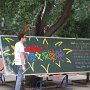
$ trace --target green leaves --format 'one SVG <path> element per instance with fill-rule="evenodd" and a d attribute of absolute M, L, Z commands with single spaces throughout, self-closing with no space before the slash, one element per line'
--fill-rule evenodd
<path fill-rule="evenodd" d="M 27 22 L 29 25 L 28 31 L 31 32 L 26 34 L 30 34 L 32 32 L 32 27 L 35 27 L 37 18 L 38 15 L 43 8 L 45 4 L 44 5 L 45 0 L 0 0 L 0 17 L 4 17 L 5 19 L 5 23 L 8 27 L 6 28 L 11 28 L 12 32 L 9 33 L 12 34 L 17 31 L 18 32 L 22 32 L 26 25 Z M 88 11 L 88 9 L 90 5 L 90 0 L 74 0 L 74 2 L 73 9 L 71 13 L 72 13 L 72 16 L 71 16 L 66 24 L 64 24 L 63 28 L 60 29 L 60 33 L 59 31 L 58 34 L 59 36 L 72 37 L 80 37 L 80 36 L 81 35 L 83 37 L 80 33 L 80 35 L 79 35 L 79 31 L 81 33 L 81 32 L 82 26 L 86 31 L 86 26 L 84 24 L 85 21 L 90 22 L 87 20 L 90 16 L 90 11 Z M 46 15 L 43 20 L 44 23 L 50 27 L 51 26 L 57 22 L 60 16 L 61 17 L 63 13 L 63 6 L 65 5 L 65 1 L 67 0 L 46 0 L 46 4 L 48 4 L 49 10 L 47 9 L 49 11 Z M 87 24 L 88 26 L 87 27 L 87 31 L 90 25 L 88 25 L 88 23 Z M 52 5 L 50 8 L 49 5 Z M 84 35 L 86 33 L 83 34 Z M 89 38 L 89 35 L 88 36 Z"/>
<path fill-rule="evenodd" d="M 83 19 L 83 21 L 86 17 L 87 19 L 90 14 L 88 11 L 88 7 L 90 6 L 90 1 L 88 0 L 75 0 L 74 8 L 75 12 L 74 10 L 74 16 L 77 21 L 78 21 Z"/>
<path fill-rule="evenodd" d="M 72 13 L 72 15 L 62 29 L 60 29 L 59 33 L 58 31 L 58 36 L 62 37 L 66 37 L 79 38 L 90 38 L 90 18 L 89 20 L 90 16 L 90 11 L 88 11 L 88 7 L 90 6 L 90 1 L 88 0 L 75 0 L 74 3 Z"/>
<path fill-rule="evenodd" d="M 19 31 L 23 31 L 23 30 L 25 27 L 26 23 L 29 23 L 29 30 L 31 33 L 31 27 L 34 27 L 36 23 L 37 16 L 41 10 L 44 5 L 44 4 L 41 3 L 45 0 L 1 0 L 0 1 L 1 8 L 0 13 L 1 17 L 3 17 L 4 15 L 5 21 L 6 23 L 7 21 L 10 25 L 12 29 L 12 31 L 16 30 L 17 32 Z M 50 26 L 56 22 L 62 11 L 62 8 L 64 0 L 46 0 L 48 2 L 54 2 L 53 6 L 51 10 L 48 14 L 47 18 L 45 18 L 45 20 L 46 24 L 50 25 Z M 61 5 L 61 9 L 60 7 Z"/>

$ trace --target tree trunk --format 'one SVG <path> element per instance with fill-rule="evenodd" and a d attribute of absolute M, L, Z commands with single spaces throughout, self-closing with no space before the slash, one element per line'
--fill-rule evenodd
<path fill-rule="evenodd" d="M 35 36 L 44 36 L 44 28 L 46 25 L 44 21 L 44 20 L 47 16 L 50 11 L 51 10 L 54 3 L 55 2 L 48 2 L 46 5 L 45 12 L 43 13 L 44 6 L 44 5 L 43 6 L 41 11 L 40 12 L 37 17 L 36 24 L 35 32 Z M 44 4 L 44 3 L 45 2 L 40 2 L 43 4 Z M 43 15 L 42 17 L 42 12 L 43 14 Z"/>
<path fill-rule="evenodd" d="M 61 16 L 55 24 L 50 27 L 48 31 L 44 36 L 52 36 L 52 34 L 56 32 L 61 26 L 64 26 L 62 25 L 66 22 L 70 15 L 72 7 L 74 0 L 66 0 L 64 8 L 65 8 L 63 15 Z"/>

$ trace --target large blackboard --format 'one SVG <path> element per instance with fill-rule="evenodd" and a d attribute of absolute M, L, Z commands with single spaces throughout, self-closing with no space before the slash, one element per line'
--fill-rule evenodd
<path fill-rule="evenodd" d="M 84 39 L 68 38 L 50 37 L 33 37 L 27 36 L 27 42 L 24 43 L 25 47 L 26 55 L 25 54 L 26 60 L 26 64 L 27 72 L 26 70 L 25 74 L 38 74 L 55 73 L 72 72 L 89 72 L 90 70 L 90 39 Z M 13 74 L 17 73 L 17 70 L 15 65 L 14 64 L 14 46 L 15 44 L 18 40 L 16 36 L 1 36 L 2 52 L 3 52 L 2 56 L 4 60 L 5 67 L 6 73 L 13 73 Z"/>

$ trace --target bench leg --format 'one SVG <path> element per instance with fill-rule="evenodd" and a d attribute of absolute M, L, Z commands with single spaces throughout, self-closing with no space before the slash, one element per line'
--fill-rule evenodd
<path fill-rule="evenodd" d="M 36 84 L 36 90 L 37 90 L 37 84 L 40 83 L 40 90 L 42 90 L 42 80 L 44 79 L 40 78 L 40 81 L 37 81 Z"/>
<path fill-rule="evenodd" d="M 5 77 L 2 73 L 0 76 L 0 78 L 2 83 L 6 82 L 5 81 Z"/>

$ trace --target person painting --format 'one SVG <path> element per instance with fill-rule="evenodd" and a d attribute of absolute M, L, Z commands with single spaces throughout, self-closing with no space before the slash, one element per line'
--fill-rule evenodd
<path fill-rule="evenodd" d="M 26 37 L 24 33 L 19 33 L 18 36 L 19 41 L 15 44 L 14 57 L 15 55 L 15 65 L 16 65 L 18 69 L 18 73 L 16 83 L 15 90 L 20 90 L 21 86 L 21 81 L 22 83 L 24 73 L 22 72 L 25 72 L 26 68 L 25 67 L 25 59 L 24 55 L 25 51 L 24 52 L 24 47 L 23 43 L 26 41 Z"/>

